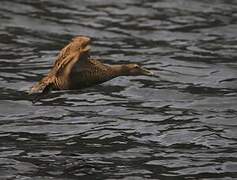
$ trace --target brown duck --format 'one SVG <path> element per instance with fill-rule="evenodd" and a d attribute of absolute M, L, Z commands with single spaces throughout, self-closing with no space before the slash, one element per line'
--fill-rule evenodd
<path fill-rule="evenodd" d="M 36 93 L 40 93 L 45 94 L 52 90 L 70 90 L 86 88 L 94 85 L 99 84 L 119 76 L 128 76 L 149 75 L 153 75 L 153 73 L 143 68 L 136 64 L 132 64 L 112 65 L 104 64 L 97 60 L 90 58 L 90 38 L 82 36 L 79 36 L 72 39 L 72 41 L 61 50 L 52 68 L 47 75 L 43 78 L 30 89 L 30 94 Z"/>

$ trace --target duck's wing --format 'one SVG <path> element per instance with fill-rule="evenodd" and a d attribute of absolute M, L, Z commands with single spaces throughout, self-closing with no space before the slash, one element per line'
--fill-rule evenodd
<path fill-rule="evenodd" d="M 39 93 L 41 93 L 47 86 L 51 84 L 55 84 L 56 79 L 60 76 L 62 78 L 66 79 L 71 72 L 75 64 L 83 64 L 87 61 L 89 57 L 89 53 L 82 50 L 81 52 L 80 50 L 71 53 L 68 55 L 62 52 L 60 54 L 53 67 L 48 74 L 33 86 L 30 91 L 30 94 Z"/>
<path fill-rule="evenodd" d="M 53 85 L 54 77 L 47 76 L 45 77 L 35 84 L 34 84 L 30 90 L 29 94 L 31 94 L 42 93 L 46 87 L 51 85 L 52 83 Z"/>
<path fill-rule="evenodd" d="M 29 94 L 32 95 L 33 98 L 32 101 L 34 103 L 38 101 L 48 94 L 50 92 L 54 85 L 54 76 L 51 76 L 49 75 L 45 77 L 34 85 L 32 87 L 30 90 Z"/>
<path fill-rule="evenodd" d="M 59 61 L 58 63 L 54 68 L 56 77 L 60 76 L 61 77 L 67 78 L 71 73 L 75 66 L 79 67 L 79 68 L 83 69 L 84 64 L 87 64 L 89 61 L 89 54 L 86 52 L 77 51 L 72 53 Z"/>
<path fill-rule="evenodd" d="M 44 90 L 48 88 L 51 84 L 55 84 L 57 76 L 66 74 L 63 72 L 69 72 L 71 68 L 70 67 L 70 63 L 72 67 L 72 64 L 78 60 L 78 55 L 79 57 L 80 53 L 74 53 L 69 56 L 65 58 L 61 59 L 57 59 L 57 63 L 55 63 L 55 64 L 48 74 L 38 82 L 34 85 L 32 87 L 30 91 L 30 94 L 43 93 L 44 93 Z"/>
<path fill-rule="evenodd" d="M 72 41 L 61 50 L 54 64 L 54 67 L 60 67 L 66 63 L 67 63 L 68 59 L 71 59 L 75 54 L 78 55 L 78 60 L 81 58 L 79 58 L 81 54 L 89 54 L 90 47 L 88 46 L 82 46 L 83 42 L 88 41 L 89 41 L 89 38 L 85 37 L 76 37 L 72 39 Z"/>
<path fill-rule="evenodd" d="M 75 65 L 76 64 L 80 64 L 85 61 L 89 58 L 89 52 L 90 48 L 88 45 L 90 41 L 90 38 L 86 37 L 77 37 L 73 39 L 72 40 L 72 41 L 61 50 L 55 62 L 53 67 L 47 75 L 47 76 L 43 78 L 31 88 L 30 93 L 31 94 L 38 94 L 40 98 L 46 94 L 49 93 L 51 89 L 66 89 L 67 87 L 67 83 L 69 75 Z"/>
<path fill-rule="evenodd" d="M 47 76 L 42 79 L 34 85 L 33 86 L 30 91 L 29 94 L 34 94 L 32 102 L 34 103 L 38 101 L 48 94 L 54 87 L 58 87 L 58 82 L 60 82 L 64 81 L 64 84 L 60 86 L 67 86 L 68 78 L 68 76 L 71 72 L 71 70 L 74 65 L 78 60 L 80 55 L 80 53 L 74 53 L 76 54 L 71 54 L 71 55 L 61 60 L 59 64 L 58 65 L 53 67 Z"/>
<path fill-rule="evenodd" d="M 58 56 L 55 62 L 54 61 L 54 66 L 59 66 L 60 63 L 61 65 L 61 61 L 62 61 L 69 55 L 72 48 L 72 44 L 73 46 L 72 42 L 67 45 L 60 51 Z"/>

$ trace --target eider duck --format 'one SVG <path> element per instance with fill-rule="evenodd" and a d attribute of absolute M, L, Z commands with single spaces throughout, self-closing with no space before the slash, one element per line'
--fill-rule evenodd
<path fill-rule="evenodd" d="M 135 64 L 108 65 L 90 57 L 90 46 L 91 39 L 88 37 L 82 36 L 78 36 L 73 38 L 70 43 L 63 48 L 60 52 L 52 68 L 47 75 L 43 78 L 30 89 L 30 94 L 40 93 L 41 94 L 46 94 L 52 90 L 72 90 L 85 88 L 102 83 L 106 81 L 110 80 L 119 76 L 128 76 L 149 75 L 153 75 L 152 72 Z"/>

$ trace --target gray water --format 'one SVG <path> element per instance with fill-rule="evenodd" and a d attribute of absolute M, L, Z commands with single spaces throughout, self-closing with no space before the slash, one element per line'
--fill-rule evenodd
<path fill-rule="evenodd" d="M 151 0 L 126 0 L 122 1 L 102 0 L 50 0 L 0 0 L 0 172 L 0 180 L 29 180 L 115 179 L 137 180 L 144 179 L 178 180 L 183 179 L 206 179 L 224 180 L 237 179 L 237 0 L 165 0 L 161 1 Z M 60 49 L 66 45 L 73 36 L 86 35 L 93 39 L 92 56 L 97 57 L 106 63 L 137 63 L 153 71 L 158 77 L 120 77 L 98 86 L 78 91 L 63 91 L 53 92 L 50 96 L 35 104 L 31 103 L 31 98 L 27 93 L 29 88 L 50 69 Z"/>

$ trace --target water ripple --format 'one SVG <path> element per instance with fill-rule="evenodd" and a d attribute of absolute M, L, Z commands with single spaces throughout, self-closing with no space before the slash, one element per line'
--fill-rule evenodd
<path fill-rule="evenodd" d="M 2 0 L 0 10 L 0 90 L 0 179 L 105 179 L 235 179 L 237 168 L 237 133 L 237 102 L 236 25 L 236 2 L 232 0 L 217 0 L 212 2 L 191 0 L 137 1 L 127 0 L 122 2 L 103 0 L 76 1 L 48 0 L 33 1 L 11 0 L 13 1 Z M 92 56 L 97 57 L 106 63 L 138 63 L 154 72 L 157 77 L 120 77 L 95 87 L 83 90 L 54 92 L 48 97 L 33 105 L 31 101 L 32 97 L 28 95 L 28 89 L 50 69 L 58 52 L 73 37 L 80 34 L 92 36 Z"/>

